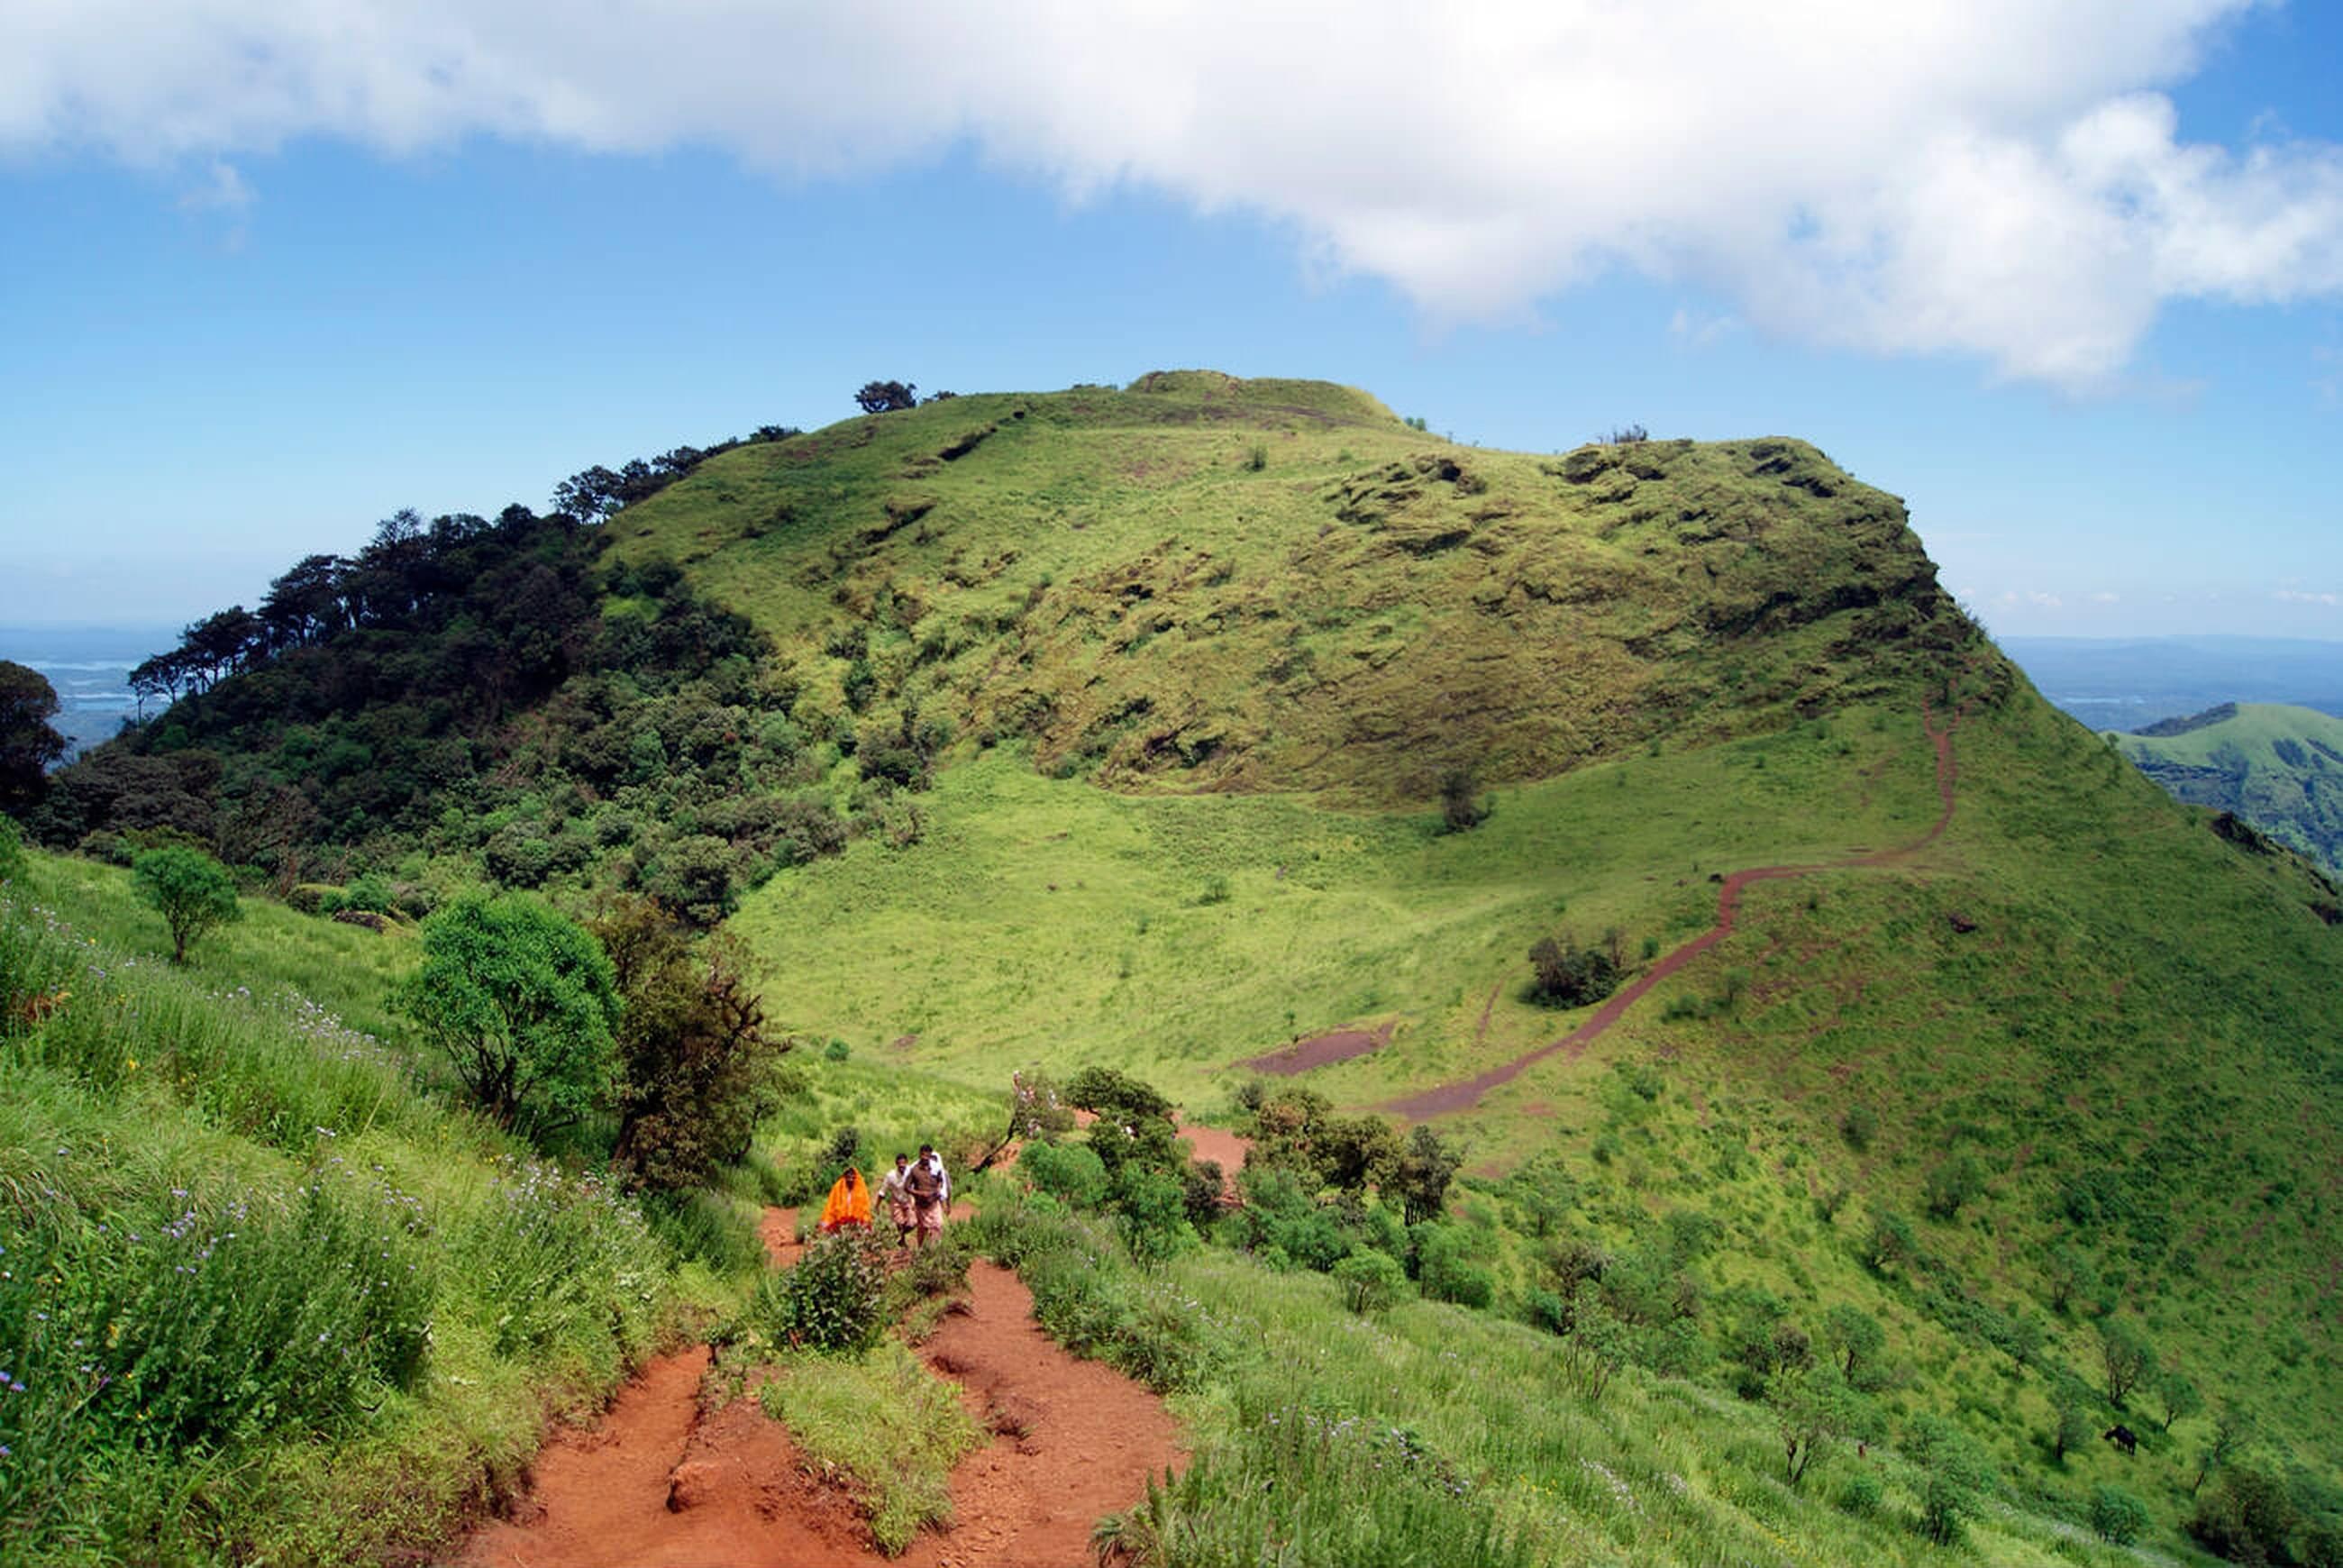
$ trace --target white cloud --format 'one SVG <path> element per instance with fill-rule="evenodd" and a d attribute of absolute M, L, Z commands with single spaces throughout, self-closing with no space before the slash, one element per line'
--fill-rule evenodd
<path fill-rule="evenodd" d="M 1738 329 L 1740 323 L 1729 314 L 1707 315 L 1679 306 L 1673 314 L 1668 327 L 1669 337 L 1681 347 L 1701 349 L 1712 347 Z"/>
<path fill-rule="evenodd" d="M 254 193 L 236 167 L 224 159 L 213 159 L 202 181 L 181 194 L 178 204 L 181 210 L 191 213 L 212 212 L 241 213 L 254 202 Z"/>
<path fill-rule="evenodd" d="M 1701 286 L 1762 329 L 1873 351 L 1977 355 L 2002 375 L 2087 388 L 2117 377 L 2164 304 L 2185 297 L 2260 304 L 2343 291 L 2343 147 L 2278 137 L 2239 151 L 2184 141 L 2162 87 L 2186 76 L 2212 32 L 2254 0 L 1490 0 L 1459 8 L 1403 0 L 1265 0 L 1242 9 L 1171 0 L 997 0 L 984 5 L 822 5 L 780 0 L 15 0 L 0 15 L 0 151 L 96 147 L 132 160 L 223 157 L 309 136 L 344 136 L 395 155 L 482 134 L 618 154 L 709 145 L 786 176 L 844 176 L 970 140 L 988 158 L 1083 193 L 1133 181 L 1211 210 L 1251 210 L 1293 228 L 1311 260 L 1391 278 L 1436 320 L 1523 318 L 1540 297 L 1616 266 Z"/>
<path fill-rule="evenodd" d="M 2329 607 L 2343 605 L 2343 596 L 2334 592 L 2309 591 L 2281 588 L 2274 591 L 2272 597 L 2280 602 L 2320 605 Z"/>

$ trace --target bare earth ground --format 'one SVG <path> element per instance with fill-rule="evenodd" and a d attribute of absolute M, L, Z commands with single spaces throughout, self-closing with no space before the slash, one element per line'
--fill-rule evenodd
<path fill-rule="evenodd" d="M 704 1344 L 649 1362 L 593 1428 L 564 1431 L 538 1455 L 528 1495 L 509 1519 L 484 1524 L 466 1543 L 458 1561 L 474 1568 L 790 1568 L 798 1564 L 872 1568 L 884 1563 L 848 1497 L 815 1476 L 786 1431 L 744 1397 L 708 1412 L 700 1401 L 710 1352 Z M 920 1349 L 930 1368 L 960 1384 L 966 1408 L 992 1441 L 956 1466 L 950 1483 L 957 1523 L 947 1533 L 921 1535 L 895 1563 L 922 1568 L 1080 1568 L 1094 1561 L 1088 1539 L 1095 1521 L 1138 1500 L 1149 1477 L 1185 1463 L 1174 1424 L 1155 1395 L 1101 1363 L 1079 1361 L 1049 1340 L 1033 1321 L 1031 1295 L 1011 1271 L 980 1261 L 971 1267 L 970 1292 Z M 777 1267 L 798 1256 L 795 1210 L 768 1209 L 760 1231 Z M 1241 1163 L 1242 1141 L 1212 1132 L 1231 1146 Z"/>
<path fill-rule="evenodd" d="M 1338 1030 L 1299 1040 L 1281 1049 L 1242 1061 L 1240 1065 L 1273 1075 L 1289 1076 L 1371 1052 L 1388 1043 L 1395 1026 L 1388 1022 L 1375 1030 Z"/>

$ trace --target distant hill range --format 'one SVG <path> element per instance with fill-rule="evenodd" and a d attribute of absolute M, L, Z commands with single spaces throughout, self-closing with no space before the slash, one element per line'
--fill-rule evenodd
<path fill-rule="evenodd" d="M 2191 717 L 2161 720 L 2134 734 L 2109 732 L 2109 738 L 2135 764 L 2181 800 L 2234 813 L 2251 825 L 2305 853 L 2332 870 L 2343 869 L 2343 719 L 2300 705 L 2223 703 Z"/>
<path fill-rule="evenodd" d="M 2096 729 L 2138 731 L 2163 719 L 2202 714 L 2222 703 L 2291 704 L 2343 716 L 2343 641 L 2236 637 L 2172 637 L 2153 638 L 1998 638 L 2003 652 L 2022 667 L 2047 700 Z"/>

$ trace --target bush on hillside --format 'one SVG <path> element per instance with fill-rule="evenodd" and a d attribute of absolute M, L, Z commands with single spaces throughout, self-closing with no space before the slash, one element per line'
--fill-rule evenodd
<path fill-rule="evenodd" d="M 1411 1132 L 1405 1151 L 1382 1191 L 1386 1201 L 1396 1196 L 1407 1223 L 1413 1225 L 1433 1219 L 1443 1211 L 1450 1185 L 1463 1159 L 1463 1149 L 1446 1143 L 1430 1125 L 1418 1124 Z"/>
<path fill-rule="evenodd" d="M 1947 1221 L 1956 1217 L 1961 1208 L 1985 1191 L 1985 1170 L 1975 1155 L 1965 1153 L 1946 1159 L 1930 1169 L 1925 1180 L 1926 1204 L 1930 1216 Z"/>
<path fill-rule="evenodd" d="M 1974 1437 L 1939 1415 L 1923 1414 L 1916 1419 L 1906 1438 L 1905 1452 L 1922 1469 L 1920 1524 L 1923 1533 L 1940 1546 L 1959 1540 L 1965 1521 L 1977 1513 L 1996 1479 L 1990 1457 Z"/>
<path fill-rule="evenodd" d="M 916 388 L 914 385 L 894 380 L 873 380 L 864 384 L 854 395 L 854 400 L 866 414 L 872 414 L 910 409 L 917 405 Z"/>
<path fill-rule="evenodd" d="M 2202 1496 L 2186 1528 L 2205 1549 L 2234 1562 L 2255 1563 L 2295 1562 L 2290 1541 L 2303 1522 L 2301 1508 L 2283 1477 L 2259 1465 L 2245 1464 L 2226 1471 L 2215 1489 Z"/>
<path fill-rule="evenodd" d="M 1018 1154 L 1017 1168 L 1037 1191 L 1055 1198 L 1071 1207 L 1094 1211 L 1105 1205 L 1111 1185 L 1105 1166 L 1097 1152 L 1086 1145 L 1037 1142 L 1025 1145 Z"/>
<path fill-rule="evenodd" d="M 1484 1235 L 1466 1226 L 1428 1221 L 1413 1228 L 1418 1287 L 1428 1299 L 1479 1309 L 1488 1308 L 1494 1296 L 1494 1277 L 1484 1262 L 1488 1246 Z"/>
<path fill-rule="evenodd" d="M 643 1187 L 673 1191 L 705 1183 L 719 1167 L 744 1158 L 757 1125 L 780 1106 L 778 1065 L 789 1042 L 767 1034 L 761 997 L 742 978 L 742 958 L 726 942 L 711 937 L 696 951 L 688 932 L 650 900 L 628 897 L 613 900 L 591 930 L 610 960 L 621 1008 L 617 1032 L 618 1125 L 611 1158 Z"/>
<path fill-rule="evenodd" d="M 1439 782 L 1443 829 L 1452 833 L 1465 831 L 1476 827 L 1490 816 L 1490 809 L 1478 797 L 1478 778 L 1471 769 L 1459 767 L 1443 771 Z"/>
<path fill-rule="evenodd" d="M 422 965 L 397 991 L 397 1003 L 450 1062 L 471 1097 L 501 1125 L 525 1124 L 539 1133 L 568 1125 L 600 1107 L 611 1089 L 616 1059 L 612 1034 L 620 1006 L 611 963 L 589 933 L 549 907 L 518 895 L 466 899 L 434 914 L 422 925 Z"/>
<path fill-rule="evenodd" d="M 1332 1273 L 1341 1288 L 1345 1304 L 1352 1312 L 1364 1315 L 1378 1312 L 1395 1303 L 1405 1293 L 1407 1283 L 1404 1269 L 1397 1260 L 1383 1252 L 1368 1248 L 1338 1261 Z"/>
<path fill-rule="evenodd" d="M 2102 1540 L 2117 1546 L 2129 1546 L 2147 1531 L 2153 1520 L 2147 1503 L 2133 1493 L 2112 1483 L 2102 1483 L 2093 1488 L 2088 1509 L 2090 1527 Z"/>
<path fill-rule="evenodd" d="M 234 879 L 224 866 L 198 850 L 176 846 L 148 850 L 137 857 L 133 866 L 134 884 L 140 899 L 162 915 L 173 941 L 172 963 L 186 964 L 188 946 L 209 930 L 241 918 Z"/>
<path fill-rule="evenodd" d="M 1577 948 L 1567 940 L 1548 937 L 1533 945 L 1529 954 L 1534 976 L 1527 995 L 1531 1000 L 1550 1007 L 1574 1007 L 1588 1005 L 1608 997 L 1619 983 L 1619 966 L 1614 956 L 1599 948 Z"/>

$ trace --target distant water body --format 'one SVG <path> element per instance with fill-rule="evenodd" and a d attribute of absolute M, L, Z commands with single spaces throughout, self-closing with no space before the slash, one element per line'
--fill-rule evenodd
<path fill-rule="evenodd" d="M 176 628 L 0 628 L 0 659 L 25 665 L 45 676 L 60 699 L 60 712 L 53 723 L 76 751 L 113 736 L 136 709 L 136 700 L 128 685 L 128 671 L 156 653 L 176 646 L 180 635 Z"/>

